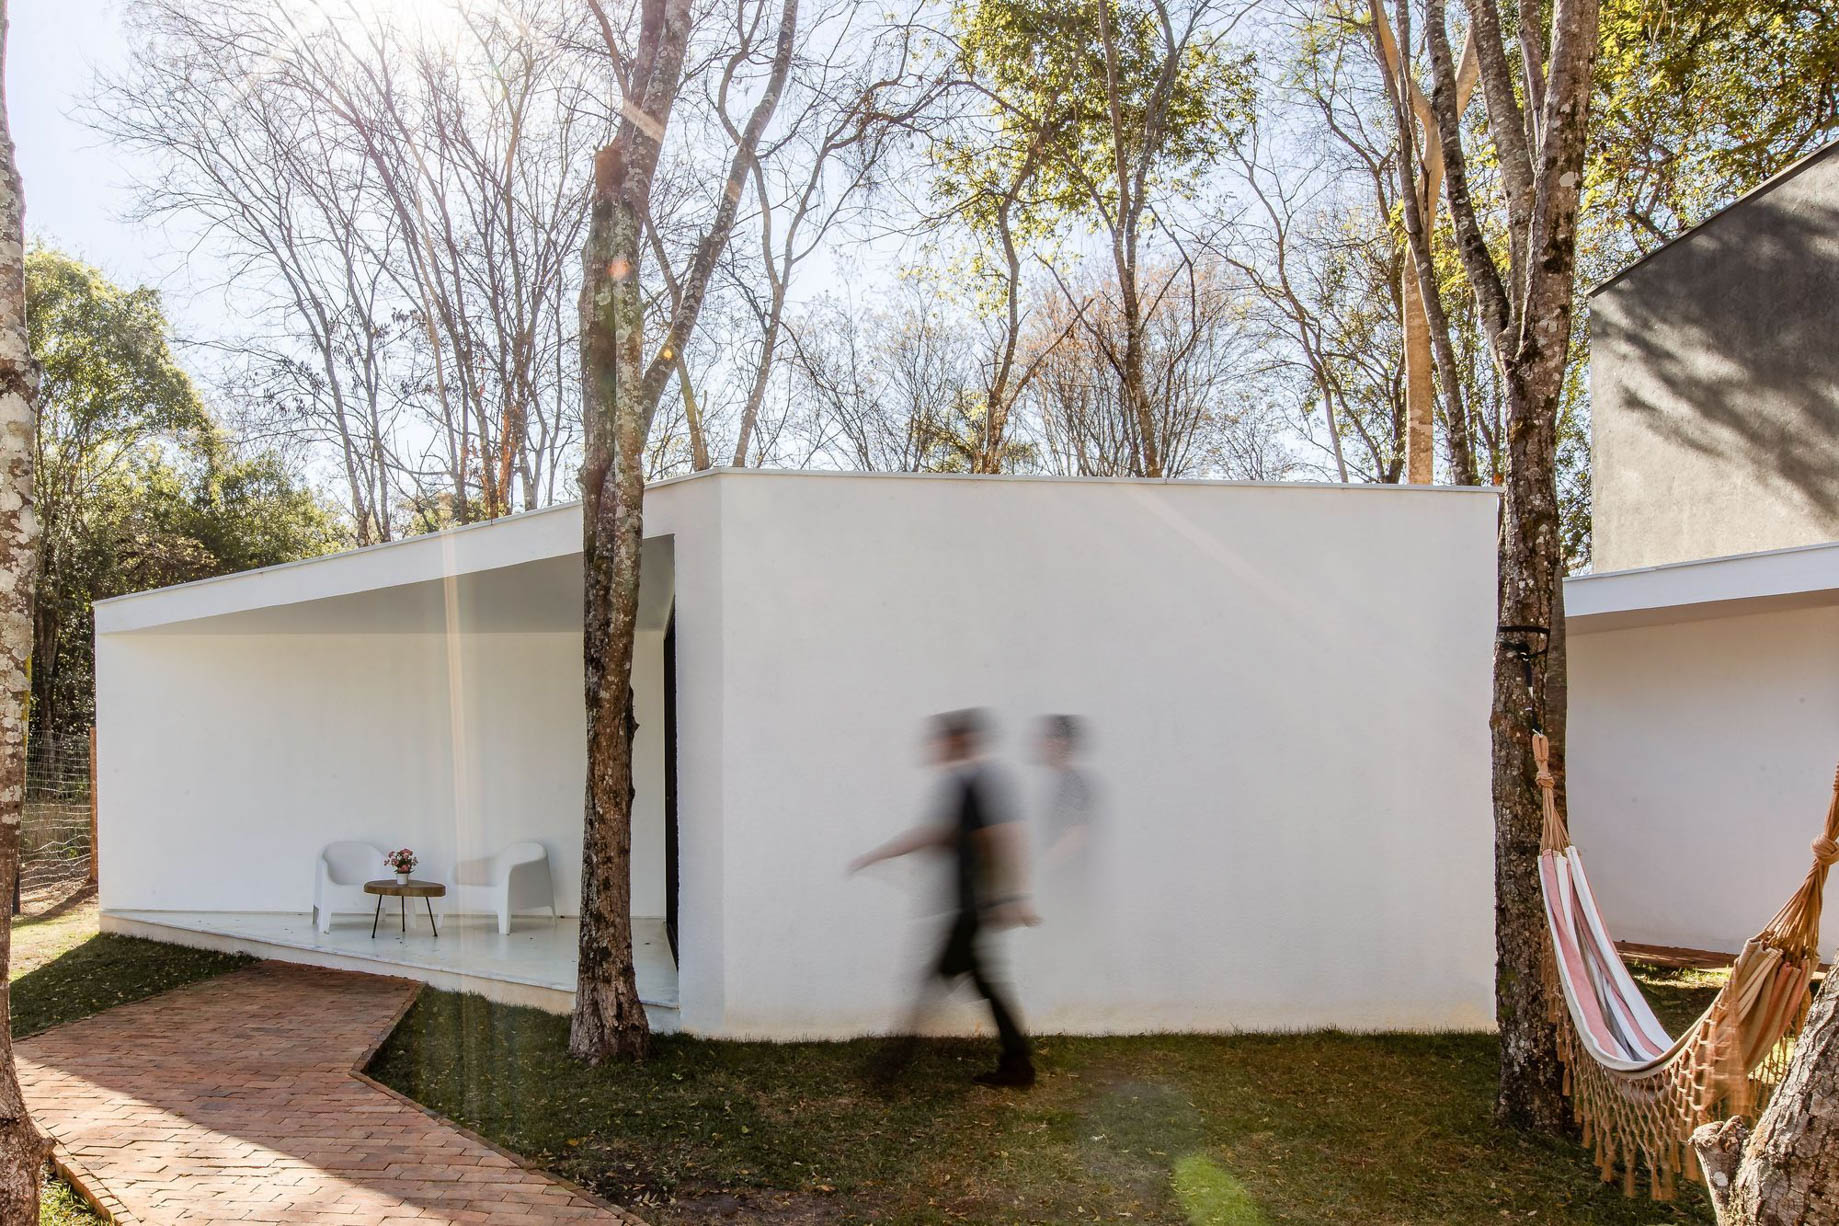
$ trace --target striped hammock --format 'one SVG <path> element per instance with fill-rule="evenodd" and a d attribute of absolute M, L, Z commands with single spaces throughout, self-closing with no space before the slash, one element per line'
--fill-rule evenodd
<path fill-rule="evenodd" d="M 1748 941 L 1733 965 L 1729 980 L 1703 1015 L 1678 1037 L 1669 1037 L 1629 974 L 1601 917 L 1580 857 L 1557 810 L 1546 737 L 1536 733 L 1533 747 L 1544 808 L 1540 872 L 1549 938 L 1546 971 L 1566 1083 L 1576 1116 L 1606 1182 L 1621 1176 L 1625 1193 L 1634 1194 L 1638 1167 L 1646 1166 L 1654 1199 L 1672 1199 L 1678 1175 L 1699 1179 L 1688 1141 L 1695 1127 L 1718 1119 L 1760 1111 L 1783 1074 L 1809 1004 L 1809 988 L 1817 966 L 1822 894 L 1828 870 L 1839 858 L 1839 774 L 1823 834 L 1813 842 L 1814 863 L 1800 887 L 1760 934 Z"/>

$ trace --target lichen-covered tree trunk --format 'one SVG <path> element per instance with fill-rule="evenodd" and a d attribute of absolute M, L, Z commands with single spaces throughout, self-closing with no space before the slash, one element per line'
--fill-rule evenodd
<path fill-rule="evenodd" d="M 1598 42 L 1598 0 L 1553 0 L 1549 68 L 1523 56 L 1521 78 L 1506 60 L 1497 0 L 1467 3 L 1508 223 L 1506 270 L 1501 269 L 1471 196 L 1460 110 L 1461 76 L 1448 35 L 1445 0 L 1423 0 L 1426 44 L 1432 70 L 1430 107 L 1445 169 L 1456 246 L 1506 390 L 1507 414 L 1491 725 L 1496 862 L 1497 1019 L 1500 1032 L 1500 1083 L 1495 1116 L 1503 1123 L 1560 1132 L 1568 1123 L 1557 1040 L 1544 980 L 1545 918 L 1537 871 L 1543 816 L 1530 738 L 1541 725 L 1552 740 L 1554 772 L 1562 782 L 1563 741 L 1562 560 L 1555 475 L 1557 420 L 1570 346 L 1578 220 L 1592 78 Z M 1410 47 L 1409 0 L 1397 0 L 1399 46 Z M 1528 123 L 1520 98 L 1534 99 L 1537 120 Z"/>
<path fill-rule="evenodd" d="M 1552 653 L 1553 627 L 1561 634 L 1558 595 L 1562 581 L 1555 473 L 1555 390 L 1519 387 L 1509 394 L 1510 436 L 1499 555 L 1498 608 L 1502 627 L 1537 627 L 1544 631 L 1505 629 L 1496 637 L 1491 727 L 1495 843 L 1496 1009 L 1500 1040 L 1501 1091 L 1496 1112 L 1502 1123 L 1558 1132 L 1568 1124 L 1556 1027 L 1549 1014 L 1544 977 L 1544 908 L 1538 869 L 1543 819 L 1531 746 L 1535 717 L 1552 742 L 1554 774 L 1562 778 L 1563 716 L 1562 653 Z"/>
<path fill-rule="evenodd" d="M 769 78 L 737 143 L 714 215 L 683 275 L 668 327 L 655 354 L 646 360 L 640 259 L 654 176 L 678 89 L 692 22 L 691 0 L 640 0 L 638 39 L 625 49 L 599 0 L 587 0 L 624 84 L 619 131 L 596 156 L 580 312 L 583 382 L 584 659 L 588 757 L 583 840 L 582 922 L 570 1051 L 578 1059 L 641 1058 L 649 1047 L 649 1030 L 633 972 L 630 920 L 630 821 L 633 796 L 630 685 L 640 579 L 644 484 L 643 451 L 660 398 L 692 335 L 712 276 L 732 233 L 746 179 L 787 79 L 796 37 L 797 0 L 781 0 L 780 24 Z"/>
<path fill-rule="evenodd" d="M 33 507 L 36 416 L 34 371 L 25 318 L 23 199 L 4 101 L 0 90 L 0 684 L 5 688 L 0 697 L 0 888 L 11 898 L 20 864 L 20 823 L 23 804 L 38 535 Z M 0 1226 L 28 1226 L 38 1221 L 38 1177 L 50 1144 L 30 1120 L 16 1074 L 10 1032 L 10 999 L 6 982 L 10 956 L 10 908 L 0 912 Z M 6 0 L 0 0 L 0 67 L 4 66 L 8 12 Z"/>
<path fill-rule="evenodd" d="M 581 315 L 585 441 L 582 485 L 584 545 L 584 651 L 587 757 L 577 994 L 570 1035 L 570 1054 L 582 1059 L 643 1058 L 649 1043 L 648 1023 L 638 993 L 631 951 L 630 874 L 632 779 L 630 680 L 636 627 L 643 521 L 645 415 L 639 402 L 643 376 L 642 303 L 638 275 L 642 220 L 623 181 L 630 170 L 612 145 L 597 155 L 596 186 L 585 249 Z"/>
<path fill-rule="evenodd" d="M 1804 1028 L 1786 1076 L 1752 1133 L 1741 1118 L 1704 1126 L 1693 1137 L 1721 1226 L 1839 1226 L 1839 987 L 1830 973 Z"/>
<path fill-rule="evenodd" d="M 1164 476 L 1167 462 L 1153 404 L 1147 386 L 1144 359 L 1144 328 L 1136 279 L 1134 259 L 1129 265 L 1120 265 L 1123 326 L 1125 331 L 1122 360 L 1122 396 L 1126 410 L 1136 422 L 1139 436 L 1141 476 L 1157 478 Z"/>

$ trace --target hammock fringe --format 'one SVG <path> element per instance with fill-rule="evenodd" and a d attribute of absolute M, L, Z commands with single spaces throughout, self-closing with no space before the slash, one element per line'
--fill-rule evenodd
<path fill-rule="evenodd" d="M 1802 883 L 1762 931 L 1743 946 L 1727 982 L 1705 1012 L 1663 1051 L 1656 1037 L 1665 1035 L 1608 941 L 1579 859 L 1557 806 L 1547 738 L 1536 732 L 1532 744 L 1543 807 L 1541 878 L 1548 920 L 1543 961 L 1549 1015 L 1556 1028 L 1565 1089 L 1584 1140 L 1605 1182 L 1621 1181 L 1624 1193 L 1633 1197 L 1642 1168 L 1654 1200 L 1673 1200 L 1679 1177 L 1700 1182 L 1689 1137 L 1700 1124 L 1761 1111 L 1784 1075 L 1809 1008 L 1811 980 L 1818 966 L 1823 891 L 1830 867 L 1839 860 L 1839 771 L 1823 833 L 1812 842 L 1813 863 Z"/>

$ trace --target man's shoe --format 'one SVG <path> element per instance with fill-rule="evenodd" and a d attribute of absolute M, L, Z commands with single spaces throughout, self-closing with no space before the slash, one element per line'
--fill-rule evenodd
<path fill-rule="evenodd" d="M 977 1075 L 974 1080 L 977 1084 L 1000 1088 L 1031 1088 L 1036 1082 L 1036 1072 L 1031 1062 L 1025 1058 L 1018 1060 L 1003 1060 L 995 1070 Z"/>

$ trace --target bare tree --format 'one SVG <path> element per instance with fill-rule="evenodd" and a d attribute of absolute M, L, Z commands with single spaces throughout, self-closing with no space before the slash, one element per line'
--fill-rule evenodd
<path fill-rule="evenodd" d="M 1151 179 L 1165 168 L 1180 81 L 1193 69 L 1192 52 L 1208 7 L 1203 4 L 1188 5 L 1179 24 L 1165 0 L 1152 0 L 1155 29 L 1159 37 L 1152 54 L 1153 83 L 1143 98 L 1139 113 L 1127 117 L 1117 23 L 1108 0 L 1096 5 L 1104 57 L 1103 85 L 1114 183 L 1101 188 L 1095 180 L 1089 188 L 1094 210 L 1108 238 L 1116 285 L 1117 343 L 1105 347 L 1113 356 L 1126 415 L 1137 423 L 1141 475 L 1162 477 L 1168 470 L 1167 440 L 1156 435 L 1155 409 L 1145 369 L 1145 326 L 1151 310 L 1144 302 L 1142 238 L 1146 225 L 1152 224 Z"/>
<path fill-rule="evenodd" d="M 33 513 L 36 373 L 29 347 L 25 307 L 24 201 L 4 99 L 0 86 L 0 577 L 0 658 L 4 659 L 7 692 L 0 700 L 0 886 L 12 893 L 20 869 L 20 822 L 23 809 L 38 532 Z M 16 1073 L 10 1027 L 10 993 L 5 984 L 11 949 L 11 914 L 0 918 L 0 1225 L 29 1226 L 39 1220 L 38 1177 L 51 1145 L 29 1117 Z M 0 0 L 0 73 L 4 68 L 8 17 L 6 0 Z"/>
<path fill-rule="evenodd" d="M 907 282 L 890 308 L 871 308 L 831 298 L 800 312 L 787 332 L 792 342 L 789 359 L 794 396 L 808 408 L 804 428 L 819 459 L 847 468 L 890 472 L 971 471 L 988 441 L 973 410 L 984 398 L 977 365 L 984 338 L 950 298 L 925 282 Z"/>
<path fill-rule="evenodd" d="M 948 78 L 928 65 L 926 29 L 911 21 L 891 23 L 866 33 L 857 27 L 866 8 L 855 0 L 846 1 L 804 24 L 825 39 L 824 51 L 808 46 L 791 78 L 798 105 L 784 108 L 783 135 L 760 150 L 751 167 L 758 228 L 758 265 L 765 287 L 744 276 L 737 279 L 757 332 L 757 346 L 733 447 L 732 465 L 746 466 L 751 449 L 758 455 L 757 429 L 785 328 L 790 289 L 799 266 L 863 208 L 897 142 L 912 128 L 924 125 Z M 728 90 L 719 94 L 723 128 L 733 136 L 740 128 L 727 112 Z"/>
<path fill-rule="evenodd" d="M 1067 118 L 1055 107 L 1019 108 L 1006 101 L 998 90 L 984 83 L 978 91 L 1011 120 L 990 131 L 981 115 L 939 141 L 934 161 L 946 168 L 947 188 L 940 192 L 944 208 L 927 218 L 923 228 L 931 235 L 965 233 L 971 247 L 962 272 L 975 282 L 982 305 L 975 309 L 986 336 L 979 362 L 981 392 L 970 470 L 979 473 L 1001 473 L 1014 453 L 1009 431 L 1016 406 L 1037 374 L 1048 347 L 1029 354 L 1024 348 L 1030 321 L 1026 270 L 1032 241 L 1040 238 L 1041 184 L 1053 140 Z M 1065 336 L 1078 321 L 1076 314 L 1060 335 Z"/>
<path fill-rule="evenodd" d="M 1370 28 L 1393 114 L 1407 257 L 1400 277 L 1405 341 L 1407 480 L 1415 485 L 1431 483 L 1434 473 L 1434 369 L 1441 377 L 1452 472 L 1457 484 L 1474 484 L 1475 470 L 1460 372 L 1439 287 L 1433 251 L 1444 170 L 1440 145 L 1426 138 L 1420 155 L 1419 126 L 1427 138 L 1435 132 L 1434 114 L 1420 87 L 1409 56 L 1400 49 L 1384 10 L 1383 0 L 1369 0 Z M 1477 52 L 1472 27 L 1456 72 L 1455 112 L 1464 113 L 1478 77 Z"/>
<path fill-rule="evenodd" d="M 1385 428 L 1377 433 L 1354 401 L 1356 393 L 1348 387 L 1346 364 L 1337 364 L 1337 309 L 1348 305 L 1369 313 L 1374 304 L 1392 305 L 1383 294 L 1347 294 L 1348 252 L 1363 245 L 1342 235 L 1320 241 L 1335 230 L 1321 224 L 1315 203 L 1325 189 L 1312 175 L 1285 175 L 1273 162 L 1264 140 L 1265 122 L 1255 119 L 1229 148 L 1249 201 L 1246 214 L 1232 220 L 1210 245 L 1231 265 L 1268 309 L 1265 316 L 1267 339 L 1284 348 L 1294 345 L 1324 419 L 1334 476 L 1344 483 L 1351 479 L 1343 432 L 1358 434 L 1370 458 L 1370 480 L 1396 480 L 1401 443 L 1390 389 L 1396 365 L 1386 344 L 1347 347 L 1354 366 L 1377 371 Z M 1382 154 L 1372 158 L 1382 218 L 1389 209 Z M 1342 230 L 1358 227 L 1358 209 L 1340 210 L 1353 223 Z M 1367 329 L 1361 339 L 1381 339 L 1376 329 Z M 1364 244 L 1370 260 L 1375 244 Z"/>
<path fill-rule="evenodd" d="M 1370 122 L 1367 113 L 1379 83 L 1359 80 L 1346 54 L 1346 39 L 1336 38 L 1319 45 L 1288 73 L 1265 84 L 1266 107 L 1229 145 L 1224 164 L 1234 175 L 1238 209 L 1205 238 L 1206 245 L 1236 269 L 1260 305 L 1254 317 L 1269 364 L 1299 375 L 1302 424 L 1314 443 L 1313 420 L 1319 406 L 1326 432 L 1327 471 L 1337 479 L 1393 483 L 1404 479 L 1407 441 L 1401 286 L 1404 257 L 1393 220 L 1397 212 L 1396 146 Z"/>
<path fill-rule="evenodd" d="M 1259 407 L 1264 387 L 1258 367 L 1265 360 L 1256 350 L 1257 332 L 1248 325 L 1247 295 L 1223 262 L 1183 259 L 1171 267 L 1150 270 L 1156 291 L 1138 328 L 1141 365 L 1164 476 L 1223 476 L 1242 479 L 1275 479 L 1289 472 L 1291 463 L 1278 439 L 1274 416 Z M 1086 306 L 1065 291 L 1043 311 L 1043 332 L 1035 347 L 1046 354 L 1030 395 L 1049 464 L 1060 471 L 1089 475 L 1134 475 L 1144 469 L 1141 418 L 1116 377 L 1116 362 L 1127 326 L 1111 286 L 1099 285 L 1083 296 Z"/>
<path fill-rule="evenodd" d="M 1499 597 L 1492 716 L 1496 873 L 1497 1015 L 1501 1038 L 1501 1073 L 1497 1114 L 1501 1121 L 1557 1130 L 1567 1125 L 1556 1033 L 1544 987 L 1545 926 L 1537 866 L 1542 817 L 1531 737 L 1541 726 L 1551 738 L 1553 768 L 1562 783 L 1565 692 L 1560 515 L 1556 484 L 1557 436 L 1574 313 L 1577 224 L 1598 26 L 1598 0 L 1555 0 L 1549 16 L 1549 44 L 1538 9 L 1524 5 L 1516 32 L 1519 65 L 1509 63 L 1506 38 L 1496 0 L 1475 0 L 1469 6 L 1492 145 L 1504 197 L 1506 268 L 1498 262 L 1473 194 L 1461 115 L 1459 73 L 1449 34 L 1444 0 L 1424 0 L 1423 13 L 1432 84 L 1430 101 L 1443 160 L 1456 246 L 1505 391 L 1507 454 L 1500 546 Z M 1412 46 L 1410 0 L 1398 0 L 1395 15 L 1399 44 Z"/>
<path fill-rule="evenodd" d="M 391 470 L 397 466 L 383 424 L 394 412 L 385 352 L 391 329 L 386 276 L 367 252 L 392 249 L 400 237 L 391 227 L 368 227 L 361 207 L 370 183 L 352 180 L 323 133 L 323 115 L 272 86 L 272 74 L 262 72 L 272 53 L 216 10 L 151 2 L 139 15 L 135 46 L 141 49 L 128 73 L 108 84 L 91 109 L 92 122 L 124 146 L 156 154 L 163 168 L 159 178 L 143 185 L 142 217 L 150 222 L 184 217 L 221 242 L 238 274 L 254 268 L 271 275 L 260 316 L 283 323 L 270 334 L 257 331 L 235 345 L 236 379 L 268 413 L 270 426 L 332 445 L 359 543 L 390 539 Z"/>
<path fill-rule="evenodd" d="M 94 124 L 123 143 L 156 154 L 163 173 L 143 185 L 144 215 L 194 225 L 232 254 L 235 296 L 255 321 L 247 334 L 226 343 L 225 382 L 240 393 L 260 432 L 330 445 L 361 541 L 390 539 L 398 507 L 408 505 L 421 527 L 541 505 L 569 492 L 560 476 L 578 441 L 573 322 L 567 307 L 586 210 L 585 159 L 611 129 L 607 117 L 589 105 L 605 67 L 576 46 L 585 15 L 548 0 L 454 5 L 457 37 L 446 40 L 361 12 L 333 15 L 255 0 L 149 0 L 138 9 L 136 51 L 129 70 L 109 83 L 90 110 Z"/>
<path fill-rule="evenodd" d="M 672 273 L 678 285 L 661 344 L 647 360 L 640 274 L 652 188 L 692 32 L 690 0 L 640 0 L 637 38 L 627 43 L 598 0 L 589 0 L 621 89 L 620 122 L 612 140 L 596 154 L 579 314 L 586 447 L 582 471 L 585 609 L 584 636 L 587 761 L 578 978 L 569 1047 L 572 1056 L 592 1061 L 643 1056 L 650 1034 L 634 978 L 629 911 L 633 725 L 630 684 L 638 602 L 645 444 L 662 395 L 695 328 L 711 278 L 732 234 L 747 176 L 783 89 L 797 38 L 798 0 L 744 5 L 735 16 L 739 31 L 758 30 L 777 6 L 777 28 L 753 108 L 737 138 L 717 203 L 686 267 Z"/>

